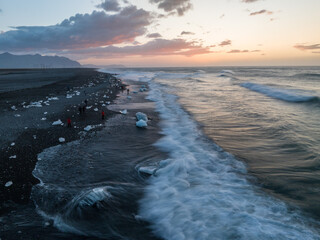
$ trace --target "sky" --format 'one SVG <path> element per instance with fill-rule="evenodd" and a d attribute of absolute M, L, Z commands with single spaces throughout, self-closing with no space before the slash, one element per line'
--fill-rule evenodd
<path fill-rule="evenodd" d="M 314 0 L 57 0 L 53 1 L 45 0 L 0 0 L 0 53 L 9 52 L 15 54 L 35 54 L 64 56 L 84 64 L 106 65 L 113 64 L 120 64 L 130 67 L 171 67 L 194 66 L 316 66 L 320 66 L 320 0 Z"/>

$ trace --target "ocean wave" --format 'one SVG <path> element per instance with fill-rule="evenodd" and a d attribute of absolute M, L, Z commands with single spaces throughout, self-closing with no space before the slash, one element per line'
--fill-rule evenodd
<path fill-rule="evenodd" d="M 319 99 L 317 96 L 307 95 L 299 92 L 303 92 L 299 90 L 291 90 L 272 87 L 260 84 L 253 83 L 247 82 L 248 83 L 243 83 L 239 85 L 250 90 L 258 92 L 266 95 L 270 97 L 278 99 L 289 102 L 310 102 L 319 101 Z"/>
<path fill-rule="evenodd" d="M 301 78 L 312 79 L 319 80 L 320 78 L 320 74 L 316 73 L 299 73 L 301 74 L 296 74 L 292 76 L 295 78 Z"/>
<path fill-rule="evenodd" d="M 286 204 L 264 193 L 247 180 L 246 169 L 245 165 L 229 154 L 223 151 L 216 145 L 207 141 L 199 130 L 197 125 L 185 111 L 177 104 L 177 97 L 166 93 L 164 86 L 151 82 L 149 99 L 155 101 L 157 110 L 162 120 L 162 132 L 165 136 L 155 144 L 164 151 L 168 152 L 169 158 L 160 162 L 158 171 L 149 179 L 149 185 L 145 190 L 144 198 L 140 202 L 140 209 L 139 214 L 141 218 L 151 223 L 154 233 L 163 238 L 176 240 L 191 239 L 319 239 L 319 235 L 310 225 L 311 220 L 307 220 L 298 212 L 289 210 Z"/>
<path fill-rule="evenodd" d="M 231 70 L 223 70 L 219 73 L 218 77 L 232 77 L 236 74 Z"/>

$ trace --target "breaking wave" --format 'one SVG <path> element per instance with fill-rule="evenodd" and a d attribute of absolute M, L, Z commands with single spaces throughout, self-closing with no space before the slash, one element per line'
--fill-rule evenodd
<path fill-rule="evenodd" d="M 246 88 L 248 88 L 247 89 L 261 93 L 273 98 L 278 99 L 289 102 L 310 102 L 317 101 L 320 99 L 316 96 L 308 95 L 306 95 L 303 93 L 300 94 L 301 91 L 297 90 L 294 90 L 282 89 L 268 86 L 254 83 L 246 82 L 248 83 L 243 83 L 239 85 Z"/>
<path fill-rule="evenodd" d="M 235 158 L 204 138 L 193 120 L 180 106 L 177 102 L 177 97 L 166 93 L 165 87 L 155 83 L 150 83 L 151 89 L 149 98 L 154 101 L 162 119 L 162 132 L 165 136 L 155 145 L 169 154 L 169 158 L 160 162 L 160 167 L 150 179 L 149 185 L 146 189 L 144 198 L 140 202 L 140 216 L 151 223 L 154 233 L 163 238 L 176 240 L 191 239 L 319 239 L 319 235 L 310 227 L 310 223 L 296 211 L 290 211 L 286 204 L 265 194 L 247 180 L 246 166 Z"/>

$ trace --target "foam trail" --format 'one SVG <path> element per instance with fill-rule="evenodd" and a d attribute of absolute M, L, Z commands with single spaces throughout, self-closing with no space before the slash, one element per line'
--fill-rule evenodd
<path fill-rule="evenodd" d="M 163 238 L 175 240 L 192 239 L 202 240 L 211 239 L 319 239 L 319 235 L 310 225 L 311 220 L 307 220 L 297 212 L 289 211 L 284 203 L 265 194 L 246 179 L 246 169 L 243 163 L 237 160 L 231 155 L 223 151 L 217 146 L 207 141 L 198 129 L 196 124 L 177 102 L 177 96 L 166 94 L 166 87 L 151 81 L 149 98 L 155 102 L 161 118 L 164 137 L 155 144 L 169 154 L 169 158 L 161 162 L 158 170 L 150 179 L 150 185 L 146 188 L 144 197 L 140 202 L 140 216 L 151 223 L 154 233 Z"/>
<path fill-rule="evenodd" d="M 266 95 L 270 97 L 290 102 L 305 102 L 314 101 L 318 100 L 318 97 L 314 96 L 304 95 L 300 94 L 296 91 L 292 90 L 281 89 L 264 85 L 253 83 L 248 82 L 240 85 L 241 86 L 253 91 L 255 91 Z"/>

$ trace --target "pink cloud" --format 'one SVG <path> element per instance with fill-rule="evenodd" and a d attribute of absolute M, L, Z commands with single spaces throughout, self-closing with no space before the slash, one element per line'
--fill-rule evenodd
<path fill-rule="evenodd" d="M 141 45 L 120 47 L 110 46 L 106 47 L 92 48 L 80 50 L 76 50 L 65 52 L 63 54 L 71 55 L 78 59 L 84 57 L 104 58 L 108 58 L 130 56 L 154 56 L 175 55 L 188 56 L 188 57 L 196 55 L 212 53 L 209 47 L 204 47 L 194 42 L 189 42 L 182 39 L 175 39 L 171 40 L 161 39 L 156 39 Z"/>

